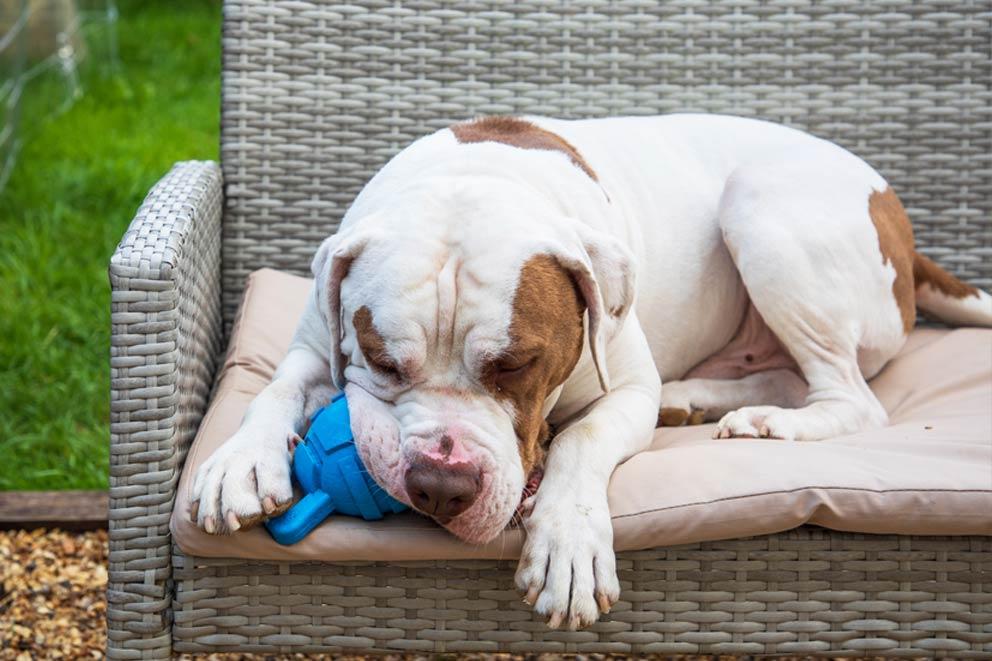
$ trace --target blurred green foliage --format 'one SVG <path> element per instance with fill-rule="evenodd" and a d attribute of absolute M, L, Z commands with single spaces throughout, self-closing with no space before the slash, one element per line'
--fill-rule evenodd
<path fill-rule="evenodd" d="M 0 490 L 106 488 L 109 434 L 109 288 L 106 268 L 111 254 L 149 187 L 178 160 L 218 158 L 220 66 L 220 3 L 206 0 L 117 0 L 120 15 L 116 27 L 94 23 L 85 29 L 89 54 L 80 67 L 83 95 L 66 112 L 51 114 L 65 98 L 65 85 L 55 71 L 30 82 L 22 102 L 22 149 L 7 187 L 0 194 Z M 118 30 L 119 63 L 109 53 L 109 29 Z"/>

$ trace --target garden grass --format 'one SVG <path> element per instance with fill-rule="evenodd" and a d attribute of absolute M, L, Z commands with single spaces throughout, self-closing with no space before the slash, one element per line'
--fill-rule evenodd
<path fill-rule="evenodd" d="M 47 73 L 27 84 L 22 104 L 22 149 L 6 188 L 0 192 L 0 490 L 105 488 L 108 482 L 110 294 L 107 273 L 108 259 L 150 186 L 178 160 L 217 159 L 220 67 L 220 4 L 205 0 L 118 0 L 119 64 L 110 56 L 106 26 L 93 22 L 84 31 L 90 53 L 80 66 L 83 95 L 63 113 L 52 114 L 65 97 L 65 84 L 56 72 Z"/>

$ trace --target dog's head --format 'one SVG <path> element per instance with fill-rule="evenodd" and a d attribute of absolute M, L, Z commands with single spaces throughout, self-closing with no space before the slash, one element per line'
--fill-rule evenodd
<path fill-rule="evenodd" d="M 446 233 L 395 230 L 404 224 L 368 216 L 323 243 L 314 260 L 315 294 L 329 327 L 331 368 L 336 385 L 347 392 L 356 446 L 369 472 L 391 495 L 433 518 L 459 537 L 474 544 L 489 541 L 507 526 L 516 510 L 529 475 L 541 465 L 549 434 L 546 417 L 580 358 L 587 352 L 603 391 L 609 388 L 605 362 L 606 342 L 629 311 L 633 295 L 631 256 L 620 243 L 603 233 L 564 220 L 544 219 L 526 229 L 486 221 L 449 224 Z"/>

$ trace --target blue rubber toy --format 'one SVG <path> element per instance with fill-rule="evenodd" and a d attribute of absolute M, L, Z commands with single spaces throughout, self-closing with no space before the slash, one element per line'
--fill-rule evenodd
<path fill-rule="evenodd" d="M 407 506 L 388 495 L 372 478 L 361 462 L 354 444 L 346 399 L 342 393 L 312 416 L 310 427 L 303 441 L 296 447 L 292 464 L 292 473 L 305 495 L 286 512 L 265 522 L 266 527 L 278 544 L 289 545 L 298 542 L 332 513 L 339 513 L 371 520 L 380 520 L 387 512 L 400 512 L 406 510 Z"/>

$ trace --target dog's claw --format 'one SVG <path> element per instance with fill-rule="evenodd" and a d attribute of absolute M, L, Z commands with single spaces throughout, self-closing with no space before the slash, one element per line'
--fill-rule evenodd
<path fill-rule="evenodd" d="M 547 625 L 550 629 L 556 630 L 560 627 L 562 623 L 563 617 L 560 613 L 555 612 L 550 616 L 548 620 Z"/>
<path fill-rule="evenodd" d="M 191 503 L 190 512 L 190 520 L 195 523 L 197 522 L 200 502 L 201 501 L 197 500 Z"/>
<path fill-rule="evenodd" d="M 303 442 L 303 440 L 300 435 L 294 432 L 287 436 L 287 449 L 291 457 L 295 452 L 296 448 Z"/>
<path fill-rule="evenodd" d="M 263 509 L 266 514 L 271 514 L 275 511 L 276 507 L 274 500 L 269 495 L 263 499 L 262 504 Z"/>
<path fill-rule="evenodd" d="M 533 606 L 537 599 L 539 595 L 540 591 L 537 587 L 531 587 L 528 591 L 524 597 L 524 602 L 531 606 Z"/>
<path fill-rule="evenodd" d="M 203 526 L 205 531 L 209 534 L 215 533 L 216 529 L 214 517 L 209 515 L 205 517 Z"/>
<path fill-rule="evenodd" d="M 241 528 L 241 524 L 239 519 L 234 511 L 228 511 L 226 515 L 226 522 L 228 527 L 231 532 L 237 532 Z"/>
<path fill-rule="evenodd" d="M 611 609 L 611 605 L 610 600 L 607 595 L 599 592 L 596 596 L 596 600 L 601 613 L 605 614 L 609 613 Z"/>

